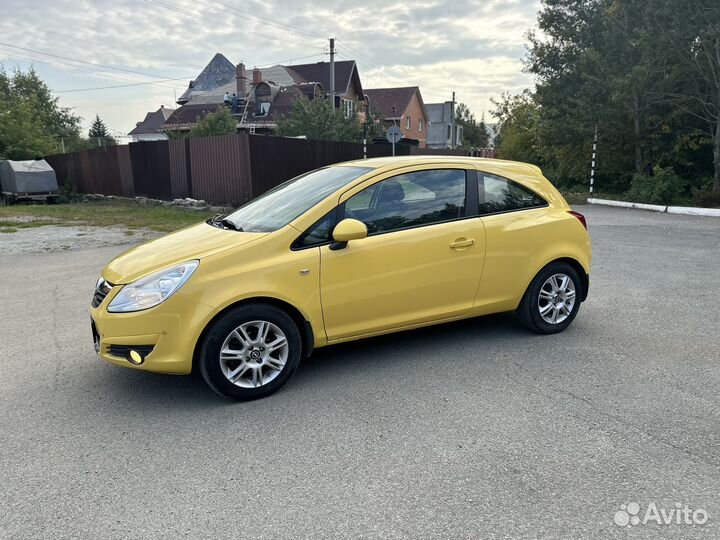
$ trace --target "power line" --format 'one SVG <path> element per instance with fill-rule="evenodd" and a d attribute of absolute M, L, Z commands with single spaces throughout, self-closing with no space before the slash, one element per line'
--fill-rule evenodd
<path fill-rule="evenodd" d="M 241 10 L 228 4 L 218 1 L 213 1 L 211 4 L 202 0 L 194 0 L 195 3 L 199 3 L 211 7 L 215 7 L 219 5 L 239 14 L 238 16 L 254 21 L 260 20 L 267 24 L 283 29 L 292 31 L 296 33 L 319 39 L 326 39 L 325 36 L 287 24 L 282 23 L 273 19 L 259 15 L 253 13 L 245 10 Z"/>
<path fill-rule="evenodd" d="M 324 53 L 317 53 L 309 55 L 281 60 L 269 63 L 262 65 L 256 67 L 260 68 L 267 67 L 271 67 L 275 65 L 281 65 L 299 60 L 311 58 L 319 56 L 323 56 L 328 53 L 322 52 Z"/>
<path fill-rule="evenodd" d="M 173 78 L 171 79 L 164 79 L 164 80 L 125 84 L 121 85 L 115 85 L 95 87 L 86 88 L 82 88 L 62 90 L 54 90 L 53 93 L 69 93 L 90 91 L 99 90 L 112 89 L 123 88 L 156 84 L 174 81 L 187 80 L 187 78 Z"/>
<path fill-rule="evenodd" d="M 96 63 L 64 56 L 54 54 L 18 46 L 6 43 L 0 42 L 0 45 L 11 48 L 51 57 L 59 59 L 66 60 L 83 64 L 123 72 L 159 79 L 166 78 L 166 76 L 152 74 L 141 72 L 135 70 L 117 67 L 104 64 Z"/>
<path fill-rule="evenodd" d="M 20 53 L 0 47 L 0 51 L 7 53 L 13 58 L 21 58 L 33 63 L 38 63 L 50 66 L 57 64 L 61 64 L 70 67 L 74 70 L 87 72 L 96 76 L 101 73 L 110 75 L 111 74 L 121 80 L 134 82 L 137 79 L 132 79 L 126 76 L 105 71 L 101 71 L 81 65 L 77 65 L 63 60 L 53 59 L 51 63 L 49 60 L 36 57 L 26 53 Z M 161 81 L 151 81 L 152 84 L 160 84 L 168 88 L 173 87 Z M 187 79 L 185 78 L 180 78 L 176 80 Z"/>
<path fill-rule="evenodd" d="M 173 81 L 183 80 L 187 80 L 187 78 L 172 78 L 158 81 L 153 81 L 136 83 L 119 85 L 114 85 L 95 87 L 61 90 L 52 91 L 55 93 L 68 93 L 101 90 L 122 88 L 149 85 Z M 267 65 L 258 66 L 259 68 L 272 66 L 298 60 L 320 56 L 324 55 L 324 53 L 317 53 L 319 54 L 314 54 L 282 60 L 266 64 Z"/>
<path fill-rule="evenodd" d="M 423 94 L 430 97 L 434 99 L 441 99 L 444 101 L 448 101 L 446 96 L 442 96 L 438 93 L 423 91 Z M 402 82 L 404 86 L 407 86 L 407 80 L 394 75 L 385 73 L 384 75 L 388 78 L 393 79 L 397 81 Z M 363 62 L 356 60 L 359 65 L 364 64 L 368 67 L 372 67 L 367 60 Z M 342 53 L 338 53 L 343 56 L 350 59 L 354 59 L 354 57 L 348 54 Z M 376 66 L 376 69 L 385 69 L 384 67 L 376 63 L 372 63 Z M 345 46 L 345 50 L 349 50 L 347 46 Z"/>
<path fill-rule="evenodd" d="M 222 21 L 218 19 L 210 18 L 185 9 L 167 4 L 158 0 L 146 0 L 146 1 L 162 7 L 169 10 L 186 15 L 215 24 L 224 25 L 226 28 L 235 30 L 244 33 L 251 32 L 259 34 L 269 38 L 266 34 L 253 29 L 241 28 L 235 26 L 229 25 L 226 21 Z M 291 41 L 286 39 L 283 41 L 303 46 L 316 46 L 316 44 L 310 44 L 306 42 Z"/>
<path fill-rule="evenodd" d="M 26 28 L 35 31 L 39 31 L 44 33 L 95 45 L 111 49 L 117 50 L 116 47 L 109 46 L 105 43 L 100 42 L 61 33 L 55 31 L 24 24 L 13 21 L 0 21 L 0 23 L 10 26 L 17 26 Z M 138 55 L 159 60 L 177 66 L 187 67 L 191 69 L 196 69 L 198 66 L 192 66 L 174 61 L 169 61 L 161 56 L 145 53 L 130 49 L 123 49 L 124 52 L 132 53 L 134 55 Z"/>

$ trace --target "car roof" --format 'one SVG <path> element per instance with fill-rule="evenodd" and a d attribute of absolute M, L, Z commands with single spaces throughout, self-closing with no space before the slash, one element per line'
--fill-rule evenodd
<path fill-rule="evenodd" d="M 505 171 L 509 174 L 517 174 L 533 176 L 542 175 L 542 171 L 538 166 L 526 163 L 489 158 L 481 158 L 462 156 L 422 155 L 420 156 L 407 156 L 385 157 L 355 160 L 337 164 L 341 166 L 358 166 L 376 169 L 382 168 L 388 170 L 415 165 L 428 165 L 461 164 L 480 169 L 486 169 L 490 171 Z"/>

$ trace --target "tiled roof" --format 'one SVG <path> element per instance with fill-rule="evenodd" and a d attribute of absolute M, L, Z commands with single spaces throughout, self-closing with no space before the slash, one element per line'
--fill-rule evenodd
<path fill-rule="evenodd" d="M 318 83 L 326 93 L 329 89 L 329 62 L 289 66 L 275 65 L 261 70 L 263 82 L 270 84 L 272 92 L 272 103 L 268 116 L 256 117 L 252 116 L 255 85 L 251 84 L 253 68 L 245 70 L 249 80 L 247 85 L 248 111 L 246 123 L 272 123 L 276 116 L 286 114 L 290 111 L 295 100 L 304 95 L 311 98 L 314 94 Z M 219 52 L 193 82 L 192 88 L 188 88 L 178 101 L 181 105 L 164 124 L 169 127 L 188 126 L 223 105 L 223 97 L 226 92 L 232 95 L 237 92 L 236 70 L 234 65 Z M 335 89 L 337 95 L 343 96 L 355 80 L 362 94 L 358 74 L 353 60 L 335 62 Z"/>
<path fill-rule="evenodd" d="M 318 62 L 316 63 L 289 66 L 285 66 L 286 69 L 296 82 L 317 82 L 321 84 L 326 92 L 330 90 L 330 64 L 327 62 Z M 355 61 L 351 60 L 335 61 L 335 87 L 336 95 L 344 95 L 351 82 L 352 76 L 356 69 Z"/>
<path fill-rule="evenodd" d="M 194 92 L 214 90 L 218 87 L 235 81 L 236 71 L 235 67 L 222 53 L 217 53 L 199 75 L 192 82 L 192 86 L 187 89 L 178 100 L 178 103 L 183 103 L 188 101 Z"/>
<path fill-rule="evenodd" d="M 158 133 L 162 131 L 162 126 L 175 111 L 176 110 L 162 107 L 156 111 L 147 113 L 145 119 L 136 126 L 133 130 L 129 132 L 129 135 L 134 135 Z"/>
<path fill-rule="evenodd" d="M 371 111 L 378 111 L 385 118 L 398 118 L 403 114 L 416 92 L 419 93 L 419 89 L 416 85 L 412 87 L 386 88 L 376 89 L 367 89 L 365 92 L 369 99 L 369 106 Z"/>
<path fill-rule="evenodd" d="M 189 103 L 175 110 L 170 116 L 165 123 L 165 127 L 171 127 L 191 125 L 196 123 L 208 114 L 217 110 L 224 105 L 214 104 L 195 104 Z"/>

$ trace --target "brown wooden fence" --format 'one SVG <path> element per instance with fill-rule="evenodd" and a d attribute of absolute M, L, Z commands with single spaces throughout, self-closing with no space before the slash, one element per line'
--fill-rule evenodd
<path fill-rule="evenodd" d="M 113 146 L 51 156 L 45 158 L 55 170 L 60 185 L 71 182 L 79 192 L 129 196 L 144 196 L 161 199 L 191 198 L 202 199 L 213 204 L 237 206 L 259 195 L 290 178 L 325 165 L 362 158 L 364 149 L 361 144 L 236 134 L 226 136 L 132 143 L 126 146 Z M 397 144 L 396 155 L 439 154 L 450 152 L 424 150 Z M 367 146 L 369 157 L 389 156 L 393 151 L 390 145 L 377 144 Z M 453 155 L 466 155 L 465 151 L 453 151 Z"/>

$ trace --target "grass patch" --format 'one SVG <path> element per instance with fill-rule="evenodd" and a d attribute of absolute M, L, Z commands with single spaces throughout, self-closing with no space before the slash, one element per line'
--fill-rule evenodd
<path fill-rule="evenodd" d="M 0 233 L 16 233 L 18 229 L 14 228 L 0 228 Z"/>
<path fill-rule="evenodd" d="M 0 220 L 0 227 L 7 227 L 17 229 L 31 228 L 54 224 L 58 223 L 54 220 L 44 219 L 38 219 L 40 220 L 26 221 L 28 222 L 13 220 Z"/>
<path fill-rule="evenodd" d="M 213 212 L 185 210 L 173 207 L 146 205 L 125 201 L 91 201 L 89 202 L 48 205 L 17 205 L 0 207 L 0 227 L 24 228 L 51 225 L 124 226 L 131 229 L 144 228 L 161 232 L 169 232 L 198 223 L 212 216 Z M 11 218 L 37 217 L 39 221 L 18 222 Z"/>

